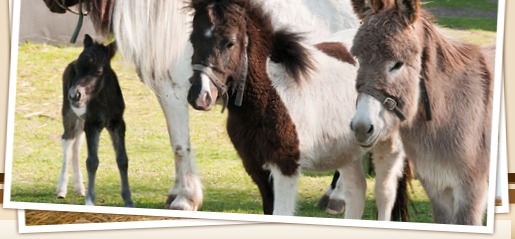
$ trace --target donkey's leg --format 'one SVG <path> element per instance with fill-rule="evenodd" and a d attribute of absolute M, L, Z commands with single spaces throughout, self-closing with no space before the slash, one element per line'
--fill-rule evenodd
<path fill-rule="evenodd" d="M 404 166 L 405 156 L 402 148 L 402 144 L 399 138 L 396 137 L 385 142 L 381 142 L 372 150 L 374 167 L 376 172 L 375 183 L 375 190 L 376 202 L 378 213 L 378 220 L 387 221 L 391 221 L 391 215 L 394 205 L 396 197 L 398 183 L 399 179 L 402 175 Z"/>
<path fill-rule="evenodd" d="M 96 173 L 99 163 L 98 154 L 98 148 L 99 138 L 102 128 L 97 126 L 86 123 L 85 127 L 85 131 L 88 151 L 88 156 L 86 161 L 86 165 L 88 173 L 88 187 L 86 197 L 86 205 L 94 205 L 95 197 L 95 190 L 94 188 Z"/>
<path fill-rule="evenodd" d="M 470 181 L 464 182 L 467 185 L 461 185 L 461 187 L 457 187 L 453 189 L 454 195 L 454 210 L 455 208 L 452 224 L 471 225 L 482 225 L 482 219 L 486 208 L 488 195 L 488 183 L 486 177 L 482 177 L 478 175 L 478 177 L 473 179 L 472 178 L 473 182 Z"/>
<path fill-rule="evenodd" d="M 116 160 L 120 175 L 121 179 L 121 189 L 122 187 L 121 194 L 123 199 L 125 203 L 125 207 L 134 207 L 134 204 L 131 198 L 131 193 L 129 185 L 128 172 L 128 158 L 126 153 L 125 142 L 125 132 L 126 128 L 123 119 L 121 119 L 114 123 L 113 127 L 110 128 L 109 131 L 116 154 Z"/>
<path fill-rule="evenodd" d="M 453 212 L 453 206 L 454 202 L 452 189 L 448 187 L 444 188 L 434 183 L 430 180 L 422 178 L 420 180 L 430 200 L 432 207 L 433 214 L 433 218 L 435 223 L 445 224 L 449 224 L 452 222 Z"/>
<path fill-rule="evenodd" d="M 362 217 L 365 205 L 366 183 L 365 175 L 362 166 L 361 160 L 357 158 L 354 158 L 343 167 L 337 170 L 340 172 L 340 177 L 333 192 L 330 196 L 331 200 L 328 206 L 328 211 L 331 207 L 331 201 L 337 203 L 340 201 L 345 203 L 345 219 L 361 219 Z"/>
<path fill-rule="evenodd" d="M 271 166 L 271 173 L 273 180 L 274 204 L 273 215 L 278 215 L 293 216 L 295 212 L 297 184 L 300 176 L 300 172 L 298 171 L 291 175 L 284 175 L 280 169 L 276 166 Z"/>
<path fill-rule="evenodd" d="M 189 131 L 187 93 L 188 85 L 183 83 L 182 85 L 167 78 L 167 80 L 156 80 L 155 92 L 167 120 L 167 125 L 171 143 L 175 157 L 176 180 L 174 185 L 169 192 L 165 207 L 178 210 L 198 210 L 202 203 L 203 197 L 202 186 L 195 169 L 194 155 L 191 148 Z"/>

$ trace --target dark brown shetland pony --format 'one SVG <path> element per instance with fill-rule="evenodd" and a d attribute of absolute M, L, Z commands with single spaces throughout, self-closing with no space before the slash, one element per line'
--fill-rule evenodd
<path fill-rule="evenodd" d="M 351 125 L 357 140 L 363 145 L 371 145 L 393 132 L 399 131 L 408 157 L 414 160 L 415 167 L 433 207 L 433 216 L 436 223 L 476 225 L 481 225 L 487 199 L 488 185 L 492 107 L 494 47 L 484 48 L 471 44 L 455 41 L 443 36 L 433 24 L 430 15 L 420 8 L 420 0 L 353 0 L 353 7 L 363 21 L 354 40 L 354 44 L 351 51 L 357 58 L 360 64 L 356 86 L 359 93 L 356 114 Z"/>
<path fill-rule="evenodd" d="M 192 64 L 194 71 L 188 96 L 189 103 L 197 110 L 211 110 L 219 97 L 223 99 L 229 112 L 227 124 L 228 135 L 242 160 L 244 167 L 258 187 L 262 196 L 264 213 L 278 215 L 294 215 L 297 183 L 302 170 L 338 170 L 343 180 L 338 180 L 330 198 L 346 202 L 345 219 L 360 219 L 363 214 L 366 184 L 360 160 L 366 151 L 356 141 L 352 132 L 348 126 L 355 111 L 354 103 L 357 95 L 354 89 L 357 68 L 354 60 L 346 48 L 340 43 L 322 43 L 315 47 L 305 43 L 300 35 L 287 29 L 276 30 L 270 16 L 255 1 L 243 0 L 196 0 L 191 2 L 194 10 L 193 29 L 190 39 L 193 46 Z M 377 181 L 376 188 L 379 219 L 388 221 L 393 205 L 398 178 L 402 172 L 404 155 L 399 138 L 393 135 L 390 139 L 384 139 L 371 149 L 376 157 Z"/>

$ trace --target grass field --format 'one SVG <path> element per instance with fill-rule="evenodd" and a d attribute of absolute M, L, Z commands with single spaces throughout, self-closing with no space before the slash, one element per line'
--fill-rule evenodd
<path fill-rule="evenodd" d="M 21 43 L 19 51 L 15 123 L 13 170 L 11 200 L 21 202 L 38 202 L 68 204 L 84 204 L 84 198 L 74 194 L 71 182 L 67 199 L 56 199 L 55 189 L 61 165 L 62 155 L 60 141 L 62 130 L 60 112 L 62 99 L 61 86 L 61 76 L 65 66 L 81 52 L 80 48 L 51 46 L 41 44 Z M 139 81 L 132 67 L 116 57 L 112 65 L 118 75 L 126 103 L 125 119 L 127 124 L 126 140 L 130 163 L 129 170 L 130 182 L 134 201 L 137 207 L 148 208 L 162 208 L 168 192 L 174 181 L 174 164 L 164 118 L 158 103 L 152 92 Z M 209 112 L 190 111 L 190 127 L 193 147 L 196 153 L 198 173 L 204 186 L 204 201 L 202 211 L 261 214 L 261 200 L 257 188 L 246 174 L 225 130 L 226 114 L 221 114 L 219 108 Z M 123 207 L 123 202 L 119 194 L 120 189 L 118 172 L 108 134 L 104 132 L 101 138 L 99 154 L 100 166 L 98 171 L 96 188 L 97 196 L 96 205 Z M 331 181 L 332 173 L 305 174 L 299 183 L 298 198 L 298 215 L 312 217 L 342 217 L 329 215 L 313 206 Z M 414 186 L 411 192 L 412 205 L 411 210 L 412 221 L 421 222 L 432 222 L 430 205 L 418 181 L 414 181 Z M 493 43 L 495 39 L 495 32 L 470 29 L 466 30 L 445 30 L 458 37 L 484 44 Z M 374 179 L 370 176 L 367 180 L 368 187 L 366 207 L 364 219 L 375 220 Z M 84 145 L 81 158 L 85 161 L 86 149 Z M 87 175 L 83 166 L 83 174 Z"/>

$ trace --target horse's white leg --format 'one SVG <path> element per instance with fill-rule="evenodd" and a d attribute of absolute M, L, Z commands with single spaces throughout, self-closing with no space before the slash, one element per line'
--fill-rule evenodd
<path fill-rule="evenodd" d="M 85 196 L 85 189 L 83 181 L 83 177 L 80 168 L 80 149 L 84 141 L 84 137 L 83 136 L 84 134 L 81 130 L 81 132 L 77 134 L 72 148 L 72 159 L 71 157 L 72 165 L 72 178 L 75 192 L 82 196 Z"/>
<path fill-rule="evenodd" d="M 66 197 L 67 192 L 68 178 L 67 171 L 68 173 L 68 160 L 71 149 L 73 145 L 76 140 L 76 138 L 72 138 L 70 139 L 62 139 L 61 141 L 63 153 L 63 157 L 61 171 L 59 176 L 58 179 L 57 192 L 56 190 L 57 196 L 58 198 L 62 198 Z"/>
<path fill-rule="evenodd" d="M 376 204 L 378 212 L 378 220 L 386 221 L 390 221 L 393 207 L 395 202 L 398 183 L 398 179 L 402 176 L 404 165 L 404 154 L 400 138 L 394 137 L 387 141 L 381 142 L 372 150 L 373 156 L 372 155 L 376 175 L 375 180 L 375 190 Z"/>
<path fill-rule="evenodd" d="M 190 143 L 189 126 L 188 117 L 189 119 L 187 97 L 188 85 L 174 82 L 170 79 L 165 80 L 156 80 L 155 92 L 166 118 L 170 140 L 175 157 L 176 180 L 174 185 L 169 192 L 169 195 L 165 207 L 172 209 L 183 210 L 198 210 L 202 203 L 203 198 L 201 182 L 196 173 L 195 167 L 194 156 Z"/>
<path fill-rule="evenodd" d="M 274 201 L 274 206 L 273 215 L 280 215 L 293 216 L 295 212 L 297 184 L 301 173 L 297 172 L 290 176 L 285 176 L 277 166 L 270 166 L 271 174 L 273 179 Z"/>
<path fill-rule="evenodd" d="M 341 201 L 345 202 L 345 219 L 361 219 L 362 217 L 365 205 L 366 183 L 365 175 L 362 166 L 360 159 L 354 159 L 349 162 L 343 167 L 337 170 L 340 172 L 340 178 L 337 183 L 335 188 L 330 197 L 332 202 L 333 201 L 337 202 L 341 200 Z"/>

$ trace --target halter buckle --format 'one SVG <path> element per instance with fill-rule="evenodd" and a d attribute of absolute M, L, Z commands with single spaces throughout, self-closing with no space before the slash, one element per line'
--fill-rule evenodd
<path fill-rule="evenodd" d="M 391 111 L 393 111 L 397 106 L 397 102 L 393 99 L 389 97 L 388 97 L 382 102 L 384 103 L 382 103 L 385 108 Z"/>

